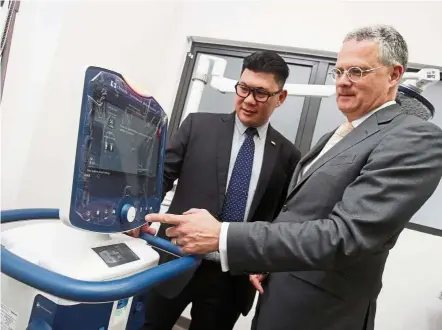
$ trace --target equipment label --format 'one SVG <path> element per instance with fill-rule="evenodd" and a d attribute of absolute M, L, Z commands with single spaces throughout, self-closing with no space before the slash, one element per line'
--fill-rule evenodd
<path fill-rule="evenodd" d="M 1 330 L 15 330 L 16 326 L 16 322 L 18 317 L 18 314 L 13 311 L 6 306 L 2 302 L 1 307 Z"/>

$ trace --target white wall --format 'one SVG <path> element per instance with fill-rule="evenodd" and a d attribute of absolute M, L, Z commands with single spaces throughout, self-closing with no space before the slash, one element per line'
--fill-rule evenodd
<path fill-rule="evenodd" d="M 401 235 L 395 248 L 391 251 L 383 277 L 383 288 L 379 297 L 376 324 L 376 330 L 442 330 L 442 237 L 430 235 L 406 229 Z"/>
<path fill-rule="evenodd" d="M 26 1 L 21 4 L 16 24 L 1 108 L 2 122 L 2 208 L 29 207 L 58 207 L 70 183 L 84 71 L 88 65 L 98 65 L 124 73 L 146 87 L 158 100 L 170 115 L 188 47 L 187 37 L 195 36 L 271 45 L 332 51 L 338 51 L 342 38 L 349 29 L 368 23 L 386 23 L 394 25 L 407 39 L 410 50 L 410 61 L 442 66 L 442 22 L 439 15 L 442 11 L 442 3 L 428 2 L 381 3 L 357 2 L 340 3 L 329 1 L 321 3 L 311 1 L 307 3 L 240 1 L 136 1 L 98 1 L 50 2 Z M 432 299 L 442 290 L 442 260 L 436 251 L 442 251 L 439 239 L 407 231 L 393 251 L 385 277 L 386 282 L 379 309 L 378 330 L 407 329 L 434 329 L 423 321 L 435 318 L 431 313 L 442 315 L 442 301 Z M 408 260 L 408 263 L 421 262 L 414 272 L 403 270 L 410 265 L 400 260 Z M 390 324 L 395 319 L 407 320 L 403 327 Z M 426 281 L 415 282 L 419 274 L 431 274 L 435 277 L 425 276 Z M 417 294 L 415 301 L 405 300 L 404 294 Z M 410 256 L 420 250 L 417 261 Z M 62 118 L 62 124 L 53 124 Z M 409 291 L 402 290 L 402 286 L 407 287 Z"/>

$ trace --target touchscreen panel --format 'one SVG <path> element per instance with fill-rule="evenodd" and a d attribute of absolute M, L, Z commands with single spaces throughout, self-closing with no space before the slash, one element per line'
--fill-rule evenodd
<path fill-rule="evenodd" d="M 89 68 L 86 73 L 86 77 L 78 142 L 71 204 L 70 221 L 74 226 L 89 230 L 107 232 L 119 232 L 138 227 L 144 223 L 145 214 L 159 211 L 162 198 L 162 177 L 167 126 L 167 118 L 163 110 L 153 97 L 140 95 L 130 88 L 121 75 L 110 71 L 98 68 Z M 124 205 L 135 208 L 135 219 L 130 222 L 121 214 Z"/>

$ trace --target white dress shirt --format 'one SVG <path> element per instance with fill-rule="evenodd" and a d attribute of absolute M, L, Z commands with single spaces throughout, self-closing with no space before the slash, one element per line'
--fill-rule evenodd
<path fill-rule="evenodd" d="M 229 222 L 223 222 L 221 228 L 219 240 L 219 245 L 220 259 L 222 271 L 226 272 L 229 271 L 227 249 L 227 238 Z M 364 121 L 376 112 L 385 107 L 395 104 L 397 102 L 393 101 L 389 101 L 369 112 L 363 116 L 351 122 L 354 128 L 358 126 Z M 317 157 L 305 165 L 301 172 L 303 175 L 307 171 L 310 166 L 322 156 L 320 153 Z M 301 176 L 300 174 L 298 181 Z"/>
<path fill-rule="evenodd" d="M 269 121 L 263 125 L 256 128 L 258 134 L 254 136 L 254 142 L 255 146 L 252 170 L 249 186 L 248 196 L 246 206 L 244 218 L 242 221 L 247 221 L 251 205 L 254 197 L 258 182 L 262 166 L 264 154 L 265 144 L 269 123 Z M 239 119 L 238 116 L 235 116 L 235 124 L 233 136 L 228 173 L 227 183 L 226 187 L 228 188 L 236 159 L 240 149 L 246 137 L 245 133 L 248 127 L 243 124 Z M 221 260 L 218 252 L 206 254 L 205 259 L 216 261 Z"/>

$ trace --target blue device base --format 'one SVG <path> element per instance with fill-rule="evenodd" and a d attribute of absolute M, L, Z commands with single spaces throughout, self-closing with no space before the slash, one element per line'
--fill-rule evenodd
<path fill-rule="evenodd" d="M 35 298 L 29 321 L 29 324 L 26 330 L 107 330 L 108 328 L 113 305 L 113 302 L 96 304 L 80 304 L 66 306 L 64 305 L 58 305 L 52 301 L 41 295 L 37 295 Z M 144 296 L 134 297 L 131 307 L 126 327 L 127 330 L 139 330 L 143 325 L 146 310 L 143 302 Z M 124 307 L 128 299 L 119 300 L 119 305 Z"/>

